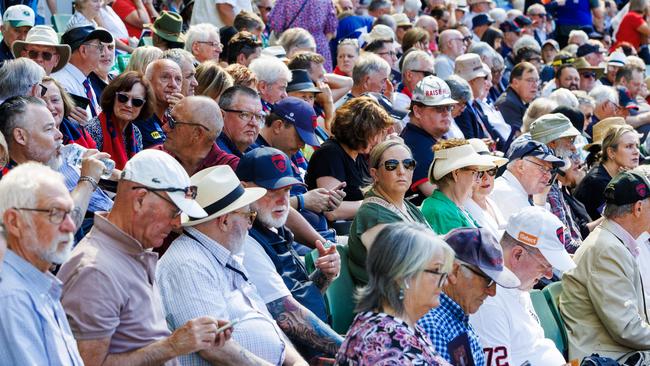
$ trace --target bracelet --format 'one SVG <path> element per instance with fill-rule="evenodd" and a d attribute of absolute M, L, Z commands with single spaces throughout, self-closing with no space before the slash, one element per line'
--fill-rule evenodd
<path fill-rule="evenodd" d="M 97 181 L 92 177 L 88 176 L 81 176 L 78 181 L 79 183 L 82 182 L 88 182 L 92 185 L 93 189 L 94 192 L 98 187 L 99 186 Z"/>
<path fill-rule="evenodd" d="M 299 211 L 304 209 L 304 199 L 303 194 L 299 194 L 296 196 L 297 200 L 297 210 Z"/>

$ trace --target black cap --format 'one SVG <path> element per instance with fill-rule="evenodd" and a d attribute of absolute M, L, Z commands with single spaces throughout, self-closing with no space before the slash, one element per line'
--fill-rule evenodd
<path fill-rule="evenodd" d="M 521 31 L 520 27 L 512 21 L 508 20 L 500 24 L 500 30 L 505 33 L 507 32 L 511 32 L 520 33 Z"/>
<path fill-rule="evenodd" d="M 104 43 L 109 43 L 113 42 L 113 36 L 107 31 L 100 28 L 96 28 L 92 25 L 85 25 L 83 26 L 71 28 L 64 33 L 61 37 L 61 44 L 68 44 L 73 52 L 84 43 L 90 40 L 97 39 Z"/>
<path fill-rule="evenodd" d="M 286 90 L 288 92 L 295 92 L 293 91 L 306 92 L 321 93 L 321 90 L 315 86 L 308 73 L 306 69 L 295 69 L 291 70 L 292 76 L 291 82 L 288 83 Z"/>
<path fill-rule="evenodd" d="M 578 47 L 577 53 L 577 57 L 582 57 L 591 53 L 596 52 L 600 52 L 600 47 L 597 45 L 586 43 Z"/>
<path fill-rule="evenodd" d="M 631 204 L 650 197 L 650 188 L 648 185 L 648 181 L 642 176 L 634 172 L 627 171 L 621 173 L 614 177 L 606 187 L 604 194 L 606 203 L 611 203 L 617 205 L 622 205 Z"/>
<path fill-rule="evenodd" d="M 506 156 L 511 161 L 524 158 L 524 157 L 529 156 L 536 157 L 542 160 L 552 163 L 554 167 L 561 167 L 565 165 L 564 161 L 556 157 L 546 145 L 540 142 L 523 137 L 515 139 L 511 145 Z"/>
<path fill-rule="evenodd" d="M 580 131 L 582 131 L 584 127 L 584 120 L 585 118 L 583 113 L 577 108 L 562 105 L 555 108 L 551 113 L 558 113 L 562 114 L 568 118 L 571 122 L 573 126 Z"/>
<path fill-rule="evenodd" d="M 515 25 L 516 23 L 519 27 L 523 27 L 532 25 L 532 20 L 526 16 L 524 15 L 519 15 L 514 19 Z"/>
<path fill-rule="evenodd" d="M 472 29 L 483 25 L 490 25 L 494 23 L 494 21 L 488 14 L 482 13 L 481 14 L 475 15 L 472 19 Z"/>

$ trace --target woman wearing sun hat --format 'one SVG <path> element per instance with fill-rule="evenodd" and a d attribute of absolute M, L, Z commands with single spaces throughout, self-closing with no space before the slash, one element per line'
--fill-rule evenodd
<path fill-rule="evenodd" d="M 421 209 L 424 216 L 435 232 L 442 235 L 455 228 L 464 227 L 478 227 L 478 224 L 465 209 L 463 203 L 471 197 L 473 188 L 481 179 L 486 171 L 496 167 L 492 157 L 478 154 L 467 140 L 461 139 L 450 139 L 438 143 L 433 147 L 434 153 L 433 161 L 429 169 L 429 181 L 438 187 L 432 195 L 424 200 Z"/>

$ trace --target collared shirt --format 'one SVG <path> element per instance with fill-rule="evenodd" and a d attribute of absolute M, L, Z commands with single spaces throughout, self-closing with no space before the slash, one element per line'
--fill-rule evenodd
<path fill-rule="evenodd" d="M 495 106 L 501 113 L 505 121 L 511 125 L 514 130 L 519 130 L 523 123 L 523 117 L 527 109 L 527 104 L 524 103 L 514 90 L 509 86 L 502 95 L 495 101 Z"/>
<path fill-rule="evenodd" d="M 198 317 L 209 316 L 218 319 L 243 320 L 233 328 L 232 338 L 245 349 L 275 365 L 282 365 L 285 346 L 281 331 L 269 313 L 256 288 L 249 280 L 245 269 L 230 251 L 198 230 L 188 227 L 183 235 L 176 239 L 162 258 L 156 272 L 156 279 L 161 292 L 168 325 L 174 330 L 180 327 L 190 320 Z M 179 357 L 179 361 L 184 365 L 211 365 L 201 357 L 197 352 L 189 355 Z"/>
<path fill-rule="evenodd" d="M 448 347 L 450 342 L 454 341 L 457 337 L 466 335 L 468 339 L 470 348 L 474 361 L 474 365 L 485 365 L 485 360 L 482 345 L 480 344 L 478 335 L 472 326 L 469 322 L 469 317 L 457 303 L 444 293 L 440 293 L 440 306 L 431 310 L 420 319 L 418 323 L 425 331 L 441 356 L 450 362 L 452 359 Z"/>
<path fill-rule="evenodd" d="M 526 207 L 534 205 L 529 200 L 529 196 L 519 181 L 510 171 L 506 170 L 502 176 L 496 179 L 495 178 L 494 188 L 490 195 L 490 197 L 498 206 L 504 218 L 507 222 L 511 216 Z M 544 206 L 547 210 L 551 207 L 547 204 Z"/>
<path fill-rule="evenodd" d="M 232 140 L 223 132 L 217 138 L 216 142 L 219 148 L 225 152 L 236 156 L 242 158 L 244 154 L 240 151 Z M 250 146 L 245 152 L 249 152 L 251 148 Z"/>
<path fill-rule="evenodd" d="M 91 195 L 88 206 L 88 212 L 110 211 L 113 205 L 113 201 L 108 196 L 102 189 L 96 189 Z M 65 185 L 70 192 L 75 189 L 79 182 L 80 175 L 77 168 L 73 167 L 66 163 L 64 163 L 59 168 L 59 172 L 64 175 Z"/>
<path fill-rule="evenodd" d="M 88 97 L 83 85 L 84 81 L 87 80 L 87 76 L 83 74 L 81 70 L 71 63 L 67 63 L 63 68 L 56 72 L 52 73 L 52 78 L 53 78 L 63 85 L 64 88 L 68 93 L 86 98 Z M 95 93 L 91 89 L 92 99 L 90 103 L 98 108 L 97 113 L 98 115 L 101 111 Z M 91 116 L 90 109 L 90 104 L 86 109 L 89 116 Z"/>
<path fill-rule="evenodd" d="M 74 249 L 70 258 L 61 268 L 57 276 L 64 284 L 62 302 L 76 340 L 93 340 L 110 338 L 109 353 L 121 353 L 134 351 L 171 335 L 166 323 L 158 288 L 155 283 L 155 273 L 158 254 L 150 250 L 145 250 L 138 241 L 107 220 L 107 213 L 96 213 L 93 227 L 83 240 Z M 175 364 L 175 360 L 171 360 L 168 364 Z"/>
<path fill-rule="evenodd" d="M 551 212 L 562 222 L 567 230 L 564 230 L 564 240 L 562 241 L 567 252 L 573 254 L 582 242 L 582 238 L 580 232 L 575 223 L 571 215 L 570 210 L 564 198 L 562 191 L 556 181 L 551 187 L 547 196 L 547 202 L 549 203 Z"/>
<path fill-rule="evenodd" d="M 218 165 L 229 165 L 235 171 L 239 162 L 240 158 L 232 154 L 230 154 L 220 149 L 216 143 L 213 143 L 212 147 L 206 156 L 201 162 L 195 173 L 204 169 Z"/>
<path fill-rule="evenodd" d="M 622 241 L 626 247 L 635 258 L 639 257 L 640 251 L 639 244 L 636 240 L 630 233 L 617 223 L 612 220 L 606 220 L 601 223 L 602 227 L 610 232 Z"/>
<path fill-rule="evenodd" d="M 418 207 L 426 197 L 420 193 L 418 186 L 424 183 L 428 182 L 428 170 L 433 160 L 434 154 L 431 147 L 438 141 L 423 129 L 418 126 L 412 121 L 405 126 L 400 135 L 404 142 L 411 150 L 413 154 L 413 158 L 418 162 L 413 174 L 410 190 L 418 195 L 418 198 L 410 201 Z"/>
<path fill-rule="evenodd" d="M 443 80 L 454 74 L 455 61 L 445 54 L 441 53 L 435 58 L 434 65 L 434 70 L 436 71 L 436 75 Z"/>
<path fill-rule="evenodd" d="M 84 365 L 60 302 L 62 283 L 49 272 L 42 272 L 11 250 L 7 250 L 3 265 L 2 280 L 0 284 L 0 363 L 8 365 Z"/>

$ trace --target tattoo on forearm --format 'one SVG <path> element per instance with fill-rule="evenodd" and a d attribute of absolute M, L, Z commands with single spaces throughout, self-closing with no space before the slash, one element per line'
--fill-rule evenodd
<path fill-rule="evenodd" d="M 291 296 L 287 296 L 266 304 L 267 308 L 280 327 L 289 337 L 292 342 L 311 347 L 330 356 L 334 356 L 338 350 L 343 340 L 341 336 L 339 335 L 310 311 L 299 303 Z"/>
<path fill-rule="evenodd" d="M 331 282 L 327 277 L 320 269 L 316 269 L 310 276 L 310 279 L 319 290 L 324 294 L 327 289 L 327 288 Z"/>

